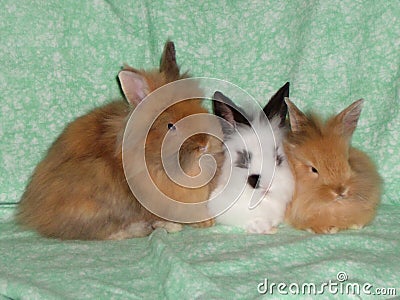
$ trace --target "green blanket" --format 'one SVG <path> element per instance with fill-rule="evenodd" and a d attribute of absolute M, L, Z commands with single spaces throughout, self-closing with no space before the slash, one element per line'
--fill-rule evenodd
<path fill-rule="evenodd" d="M 400 206 L 399 192 L 400 104 L 400 2 L 387 0 L 364 1 L 345 0 L 341 1 L 158 1 L 97 0 L 89 1 L 20 1 L 2 0 L 0 12 L 0 101 L 0 295 L 7 299 L 251 299 L 263 296 L 279 298 L 283 293 L 308 295 L 307 288 L 323 291 L 322 297 L 348 298 L 346 289 L 360 293 L 352 298 L 389 298 L 400 294 L 400 243 L 398 238 Z M 45 154 L 46 150 L 67 123 L 90 109 L 121 96 L 115 77 L 124 62 L 141 69 L 157 66 L 164 42 L 168 37 L 176 43 L 178 64 L 193 75 L 224 79 L 241 87 L 263 104 L 286 81 L 291 81 L 291 99 L 302 109 L 313 109 L 326 115 L 340 111 L 360 97 L 366 100 L 352 144 L 369 153 L 375 161 L 384 180 L 384 193 L 381 207 L 374 223 L 360 231 L 349 231 L 333 235 L 315 235 L 284 226 L 273 236 L 248 235 L 237 229 L 220 226 L 204 229 L 187 228 L 180 233 L 169 234 L 159 229 L 147 238 L 110 242 L 59 241 L 42 238 L 32 232 L 20 230 L 13 220 L 13 212 L 34 167 Z"/>

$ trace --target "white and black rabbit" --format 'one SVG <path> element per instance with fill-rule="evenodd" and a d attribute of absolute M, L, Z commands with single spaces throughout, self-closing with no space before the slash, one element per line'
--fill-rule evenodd
<path fill-rule="evenodd" d="M 217 223 L 240 227 L 251 233 L 271 234 L 275 233 L 279 224 L 283 221 L 287 204 L 291 201 L 294 187 L 294 180 L 284 152 L 282 141 L 287 131 L 286 124 L 287 106 L 284 99 L 289 96 L 289 83 L 285 83 L 262 110 L 250 111 L 247 107 L 246 111 L 238 107 L 228 98 L 219 92 L 214 93 L 213 108 L 215 114 L 228 122 L 221 121 L 224 134 L 225 154 L 225 160 L 217 186 L 211 195 L 208 206 L 211 214 L 215 215 L 224 212 L 216 217 Z M 229 209 L 225 209 L 230 205 Z"/>

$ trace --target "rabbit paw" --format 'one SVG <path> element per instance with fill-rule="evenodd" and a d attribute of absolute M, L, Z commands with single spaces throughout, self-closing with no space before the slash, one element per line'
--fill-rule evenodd
<path fill-rule="evenodd" d="M 167 221 L 157 220 L 152 225 L 153 228 L 155 229 L 159 228 L 163 228 L 169 233 L 173 233 L 181 231 L 183 229 L 183 225 L 181 224 Z"/>
<path fill-rule="evenodd" d="M 339 228 L 337 227 L 331 226 L 333 227 L 326 228 L 323 232 L 323 233 L 328 234 L 337 234 L 335 233 L 339 232 Z"/>
<path fill-rule="evenodd" d="M 193 223 L 189 225 L 193 227 L 194 228 L 204 228 L 211 227 L 215 225 L 215 219 L 213 218 L 210 219 L 202 222 L 194 223 Z"/>
<path fill-rule="evenodd" d="M 250 221 L 246 226 L 246 231 L 247 233 L 264 234 L 275 234 L 277 231 L 278 230 L 276 226 L 272 226 L 271 223 L 262 219 L 257 219 Z"/>
<path fill-rule="evenodd" d="M 365 226 L 357 224 L 352 224 L 354 225 L 349 226 L 349 229 L 354 230 L 359 230 L 363 228 Z"/>
<path fill-rule="evenodd" d="M 320 227 L 316 228 L 316 227 L 312 228 L 308 228 L 305 230 L 311 233 L 322 234 L 335 234 L 339 232 L 340 228 L 338 227 L 332 226 L 328 226 L 330 227 Z"/>
<path fill-rule="evenodd" d="M 110 235 L 107 239 L 112 240 L 120 240 L 137 237 L 144 237 L 149 235 L 153 230 L 148 222 L 138 222 L 137 223 L 133 223 L 128 226 L 127 227 L 116 232 Z"/>

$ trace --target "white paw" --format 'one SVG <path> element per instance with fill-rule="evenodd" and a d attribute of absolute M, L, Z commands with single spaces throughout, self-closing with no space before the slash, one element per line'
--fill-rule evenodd
<path fill-rule="evenodd" d="M 133 223 L 128 226 L 127 227 L 116 232 L 112 234 L 108 237 L 108 239 L 113 240 L 120 240 L 137 237 L 144 237 L 150 234 L 153 230 L 148 222 L 137 222 L 137 223 Z"/>
<path fill-rule="evenodd" d="M 271 222 L 263 220 L 264 219 L 256 219 L 247 223 L 246 227 L 246 231 L 247 233 L 260 234 L 275 234 L 278 230 L 276 226 L 272 226 Z"/>
<path fill-rule="evenodd" d="M 339 232 L 339 228 L 337 227 L 331 227 L 324 232 L 324 233 L 331 234 L 337 234 L 335 233 Z"/>
<path fill-rule="evenodd" d="M 352 224 L 354 225 L 349 226 L 349 229 L 354 230 L 359 230 L 363 228 L 365 226 L 357 224 Z"/>
<path fill-rule="evenodd" d="M 183 229 L 183 225 L 181 224 L 167 221 L 163 221 L 159 220 L 153 223 L 152 226 L 154 229 L 159 228 L 164 228 L 168 233 L 172 233 L 181 231 Z"/>
<path fill-rule="evenodd" d="M 311 228 L 306 228 L 305 230 L 308 232 L 315 234 L 334 234 L 338 233 L 340 229 L 337 227 L 332 226 L 332 227 L 319 228 L 315 230 Z"/>

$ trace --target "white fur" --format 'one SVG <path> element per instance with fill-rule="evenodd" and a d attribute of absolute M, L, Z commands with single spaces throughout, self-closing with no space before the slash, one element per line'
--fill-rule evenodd
<path fill-rule="evenodd" d="M 126 228 L 112 234 L 107 238 L 110 240 L 121 240 L 136 237 L 144 237 L 150 234 L 153 230 L 148 222 L 137 222 L 131 224 Z"/>
<path fill-rule="evenodd" d="M 283 151 L 282 139 L 285 131 L 279 127 L 279 117 L 274 117 L 269 124 L 266 117 L 261 119 L 257 113 L 252 120 L 253 131 L 249 126 L 238 124 L 237 131 L 225 139 L 226 151 L 226 157 L 217 187 L 212 193 L 208 206 L 211 214 L 215 215 L 219 213 L 237 198 L 235 203 L 216 218 L 217 223 L 240 227 L 251 233 L 271 234 L 276 232 L 278 225 L 283 221 L 286 207 L 291 200 L 294 188 L 294 180 Z M 248 169 L 240 168 L 234 165 L 238 157 L 237 151 L 243 151 L 247 145 L 247 150 L 253 154 Z M 260 188 L 253 189 L 247 182 L 248 176 L 252 174 L 260 174 Z M 284 158 L 280 166 L 276 166 L 276 147 L 278 147 L 278 154 Z M 250 200 L 253 205 L 257 202 L 260 204 L 253 209 L 249 208 Z"/>
<path fill-rule="evenodd" d="M 167 221 L 157 220 L 152 225 L 152 226 L 154 229 L 159 228 L 163 228 L 169 233 L 173 233 L 181 231 L 183 229 L 183 225 L 181 224 Z"/>

